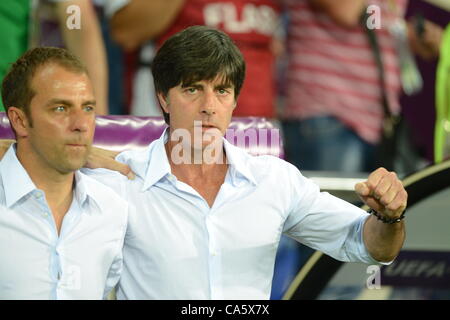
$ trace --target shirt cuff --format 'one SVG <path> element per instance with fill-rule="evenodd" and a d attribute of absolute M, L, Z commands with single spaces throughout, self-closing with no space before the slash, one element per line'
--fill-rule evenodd
<path fill-rule="evenodd" d="M 368 264 L 373 264 L 390 265 L 394 260 L 388 262 L 384 262 L 378 261 L 372 257 L 365 246 L 363 238 L 364 224 L 371 215 L 367 214 L 362 216 L 356 221 L 349 234 L 353 239 L 348 239 L 346 246 L 347 255 L 351 261 L 359 261 Z"/>

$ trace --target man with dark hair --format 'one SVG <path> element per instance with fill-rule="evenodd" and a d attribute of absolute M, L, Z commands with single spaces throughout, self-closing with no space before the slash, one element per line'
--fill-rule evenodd
<path fill-rule="evenodd" d="M 167 40 L 157 53 L 152 66 L 158 98 L 170 127 L 159 138 L 142 151 L 127 151 L 118 156 L 118 160 L 129 165 L 136 174 L 136 179 L 121 183 L 113 176 L 95 170 L 90 173 L 104 183 L 112 186 L 130 201 L 130 217 L 124 249 L 125 263 L 117 294 L 119 299 L 269 299 L 276 251 L 282 233 L 340 260 L 370 263 L 387 263 L 396 257 L 404 242 L 404 224 L 402 219 L 407 200 L 406 192 L 394 173 L 381 168 L 372 173 L 366 182 L 356 185 L 356 191 L 373 210 L 371 215 L 352 205 L 319 190 L 317 186 L 307 179 L 292 165 L 280 159 L 269 156 L 254 157 L 228 143 L 223 137 L 228 127 L 244 77 L 245 65 L 242 57 L 229 37 L 221 31 L 206 27 L 195 26 L 186 29 Z M 124 168 L 103 158 L 97 160 L 96 166 Z"/>
<path fill-rule="evenodd" d="M 237 99 L 243 84 L 245 75 L 245 63 L 239 49 L 231 42 L 226 34 L 213 29 L 197 26 L 189 28 L 189 32 L 180 32 L 169 39 L 159 51 L 153 62 L 152 67 L 156 92 L 166 98 L 170 89 L 180 84 L 184 87 L 188 87 L 196 82 L 203 80 L 211 81 L 219 76 L 222 77 L 223 84 L 229 87 L 233 87 L 234 95 Z M 169 124 L 168 118 L 168 114 L 162 109 L 167 124 Z M 200 40 L 202 45 L 198 45 Z M 190 54 L 183 54 L 186 52 Z"/>
<path fill-rule="evenodd" d="M 122 249 L 128 214 L 128 204 L 120 197 L 109 197 L 112 190 L 77 171 L 85 164 L 92 144 L 95 126 L 95 101 L 92 85 L 84 67 L 76 57 L 64 49 L 43 47 L 28 51 L 14 63 L 2 83 L 2 96 L 17 142 L 9 148 L 0 163 L 0 204 L 12 210 L 0 213 L 0 254 L 2 261 L 0 268 L 0 299 L 100 299 L 106 296 L 118 281 L 122 264 Z"/>

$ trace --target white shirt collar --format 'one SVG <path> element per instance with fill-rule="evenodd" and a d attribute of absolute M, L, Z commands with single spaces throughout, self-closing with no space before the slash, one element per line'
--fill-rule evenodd
<path fill-rule="evenodd" d="M 150 146 L 150 152 L 147 153 L 148 157 L 147 161 L 148 165 L 145 175 L 141 175 L 145 177 L 144 182 L 142 190 L 146 190 L 152 186 L 165 176 L 171 174 L 171 170 L 167 155 L 165 148 L 165 144 L 168 140 L 169 132 L 169 128 L 166 128 L 162 134 L 159 139 L 155 140 Z"/>
<path fill-rule="evenodd" d="M 105 198 L 105 194 L 100 194 L 103 192 L 103 188 L 100 188 L 95 186 L 98 182 L 87 176 L 77 170 L 75 173 L 75 184 L 74 195 L 77 202 L 82 206 L 87 205 L 91 207 L 96 207 L 97 210 L 87 210 L 83 212 L 96 212 L 101 213 L 108 209 L 108 203 L 101 199 Z"/>
<path fill-rule="evenodd" d="M 10 208 L 25 196 L 38 190 L 25 169 L 17 158 L 16 151 L 16 144 L 12 144 L 7 151 L 0 163 L 0 174 L 4 187 L 6 207 Z M 75 191 L 74 195 L 76 200 L 82 208 L 87 203 L 95 205 L 102 210 L 101 201 L 95 201 L 98 199 L 97 188 L 89 188 L 91 178 L 84 175 L 77 170 L 75 173 Z M 94 200 L 91 203 L 90 199 Z"/>
<path fill-rule="evenodd" d="M 6 205 L 10 209 L 14 204 L 25 196 L 37 189 L 28 174 L 19 161 L 16 155 L 15 149 L 17 149 L 13 143 L 7 151 L 0 163 L 0 174 L 3 182 L 5 195 Z"/>
<path fill-rule="evenodd" d="M 142 191 L 146 190 L 163 178 L 171 174 L 171 170 L 167 155 L 165 148 L 165 144 L 168 140 L 169 136 L 169 128 L 166 128 L 160 137 L 149 145 L 148 152 L 146 152 L 148 166 L 132 166 L 133 169 L 141 172 L 135 172 L 142 177 L 145 177 Z M 230 164 L 232 175 L 239 174 L 253 184 L 257 186 L 257 182 L 247 164 L 247 162 L 251 156 L 243 150 L 236 147 L 223 138 L 224 147 L 226 154 L 228 163 Z M 146 173 L 142 171 L 146 169 Z M 133 164 L 133 159 L 130 159 Z"/>
<path fill-rule="evenodd" d="M 223 137 L 224 148 L 226 153 L 228 163 L 234 172 L 240 175 L 256 186 L 258 183 L 250 169 L 249 162 L 252 156 L 245 151 L 235 146 L 229 142 Z M 233 174 L 233 179 L 235 176 Z"/>

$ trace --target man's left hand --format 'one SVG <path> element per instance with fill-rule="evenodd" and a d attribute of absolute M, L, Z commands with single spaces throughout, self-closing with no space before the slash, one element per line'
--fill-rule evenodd
<path fill-rule="evenodd" d="M 367 205 L 385 217 L 391 219 L 398 218 L 406 208 L 408 195 L 402 183 L 394 172 L 390 172 L 383 168 L 379 168 L 371 173 L 365 182 L 357 183 L 355 186 L 355 191 Z"/>

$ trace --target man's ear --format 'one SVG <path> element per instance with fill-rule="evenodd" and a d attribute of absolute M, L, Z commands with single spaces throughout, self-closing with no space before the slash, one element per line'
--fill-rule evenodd
<path fill-rule="evenodd" d="M 165 113 L 171 114 L 170 113 L 169 108 L 169 102 L 168 97 L 164 96 L 164 94 L 162 93 L 158 93 L 157 96 L 161 106 Z"/>
<path fill-rule="evenodd" d="M 28 132 L 30 125 L 28 118 L 23 110 L 19 108 L 15 107 L 9 107 L 7 113 L 10 123 L 11 127 L 13 128 L 16 134 L 17 138 L 21 138 L 26 137 L 28 136 Z"/>

